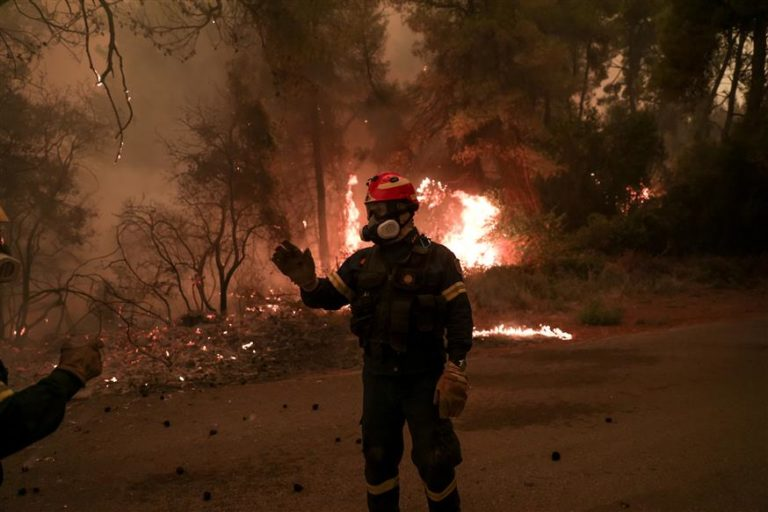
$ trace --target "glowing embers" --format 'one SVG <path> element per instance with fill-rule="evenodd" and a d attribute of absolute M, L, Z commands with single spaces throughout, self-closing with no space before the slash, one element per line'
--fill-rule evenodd
<path fill-rule="evenodd" d="M 572 334 L 565 332 L 558 328 L 553 328 L 547 325 L 541 325 L 537 329 L 526 327 L 513 327 L 500 324 L 490 329 L 473 329 L 473 338 L 500 337 L 523 338 L 539 337 L 554 338 L 567 341 L 573 339 Z"/>

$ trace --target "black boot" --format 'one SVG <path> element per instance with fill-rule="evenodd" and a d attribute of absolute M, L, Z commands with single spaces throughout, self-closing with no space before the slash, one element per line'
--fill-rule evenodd
<path fill-rule="evenodd" d="M 399 503 L 399 486 L 382 494 L 374 495 L 369 492 L 367 495 L 368 512 L 400 512 Z"/>
<path fill-rule="evenodd" d="M 460 499 L 458 489 L 454 488 L 448 495 L 443 498 L 438 500 L 434 500 L 435 495 L 429 496 L 428 494 L 428 502 L 429 512 L 460 512 Z"/>

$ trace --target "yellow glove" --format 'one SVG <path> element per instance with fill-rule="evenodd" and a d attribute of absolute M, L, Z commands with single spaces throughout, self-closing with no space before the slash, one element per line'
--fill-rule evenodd
<path fill-rule="evenodd" d="M 458 417 L 462 412 L 467 401 L 468 381 L 466 374 L 457 365 L 449 360 L 446 364 L 443 372 L 437 383 L 434 398 L 434 404 L 438 405 L 440 418 Z"/>
<path fill-rule="evenodd" d="M 75 345 L 71 340 L 66 340 L 62 346 L 61 351 L 60 360 L 57 368 L 64 370 L 72 374 L 80 380 L 83 385 L 89 380 L 96 377 L 102 373 L 102 359 L 100 350 L 105 345 L 99 340 L 94 340 L 84 344 L 79 344 Z"/>

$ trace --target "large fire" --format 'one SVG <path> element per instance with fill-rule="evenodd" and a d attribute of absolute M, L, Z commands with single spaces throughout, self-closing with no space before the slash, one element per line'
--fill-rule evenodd
<path fill-rule="evenodd" d="M 425 178 L 417 189 L 418 198 L 422 206 L 418 214 L 417 224 L 421 230 L 445 245 L 454 252 L 466 269 L 486 268 L 497 265 L 511 263 L 511 251 L 503 251 L 504 245 L 510 243 L 493 235 L 501 213 L 499 209 L 487 196 L 470 194 L 460 190 L 450 191 L 447 186 L 436 180 Z M 344 252 L 348 254 L 358 249 L 361 245 L 360 236 L 360 213 L 354 200 L 352 187 L 358 183 L 357 175 L 351 175 L 348 180 L 345 201 L 346 226 L 344 232 Z"/>
<path fill-rule="evenodd" d="M 416 189 L 420 205 L 416 223 L 420 230 L 451 249 L 466 269 L 484 269 L 494 266 L 514 263 L 517 255 L 514 243 L 496 234 L 501 212 L 491 199 L 483 195 L 471 194 L 461 190 L 451 191 L 444 183 L 426 177 Z M 348 180 L 345 201 L 344 253 L 349 254 L 361 247 L 360 232 L 360 212 L 354 200 L 353 188 L 358 182 L 357 175 L 351 175 Z M 571 340 L 572 335 L 559 329 L 544 325 L 536 329 L 525 327 L 512 327 L 501 324 L 490 329 L 473 331 L 473 336 L 479 338 L 498 336 L 517 338 L 541 337 Z"/>

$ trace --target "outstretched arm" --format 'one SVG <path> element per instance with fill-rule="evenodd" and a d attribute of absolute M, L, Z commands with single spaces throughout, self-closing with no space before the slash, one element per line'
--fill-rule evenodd
<path fill-rule="evenodd" d="M 52 433 L 58 428 L 64 416 L 66 404 L 82 386 L 81 381 L 68 371 L 57 369 L 36 384 L 15 393 L 6 388 L 0 394 L 6 396 L 0 403 L 0 460 L 18 451 Z"/>
<path fill-rule="evenodd" d="M 0 383 L 0 459 L 18 451 L 52 433 L 58 428 L 64 416 L 66 404 L 87 381 L 99 375 L 102 370 L 102 362 L 100 350 L 103 345 L 98 339 L 84 344 L 77 345 L 67 340 L 62 347 L 58 368 L 37 383 L 16 393 L 7 387 L 7 372 L 0 361 L 0 375 L 3 379 Z"/>

